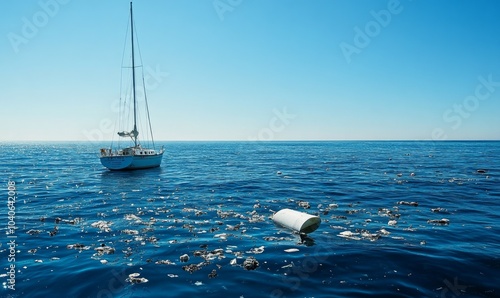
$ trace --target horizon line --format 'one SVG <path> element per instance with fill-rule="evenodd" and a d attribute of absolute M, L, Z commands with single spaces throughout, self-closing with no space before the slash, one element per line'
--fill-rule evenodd
<path fill-rule="evenodd" d="M 357 142 L 377 142 L 375 141 L 394 142 L 475 142 L 496 141 L 500 141 L 500 139 L 455 139 L 443 140 L 421 139 L 300 139 L 266 140 L 254 140 L 232 139 L 209 139 L 205 140 L 201 139 L 193 139 L 191 140 L 156 140 L 155 143 L 160 142 L 242 142 L 253 143 L 286 142 L 344 142 L 348 141 Z M 82 140 L 0 140 L 0 143 L 12 143 L 21 142 L 25 143 L 29 142 L 33 143 L 40 142 L 40 143 L 47 142 L 86 142 L 96 144 L 107 142 L 119 142 L 121 141 L 105 140 L 96 141 Z M 151 144 L 151 141 L 146 142 Z"/>

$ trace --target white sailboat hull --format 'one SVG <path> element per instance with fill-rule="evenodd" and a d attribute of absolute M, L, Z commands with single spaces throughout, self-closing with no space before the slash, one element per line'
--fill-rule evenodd
<path fill-rule="evenodd" d="M 118 156 L 120 155 L 112 156 L 106 156 L 100 158 L 102 165 L 111 170 L 128 170 L 143 169 L 159 167 L 161 164 L 163 153 L 154 155 L 140 156 L 135 155 L 131 156 Z"/>

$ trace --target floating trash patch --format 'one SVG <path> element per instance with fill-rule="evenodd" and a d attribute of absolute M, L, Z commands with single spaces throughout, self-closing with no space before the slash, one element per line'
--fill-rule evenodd
<path fill-rule="evenodd" d="M 447 225 L 444 219 L 429 219 L 429 215 L 440 213 L 450 214 L 445 208 L 424 207 L 416 201 L 399 201 L 383 206 L 364 206 L 363 202 L 341 203 L 326 200 L 316 205 L 309 201 L 290 198 L 282 201 L 262 200 L 249 204 L 253 209 L 242 211 L 242 207 L 228 208 L 219 203 L 212 203 L 203 208 L 189 206 L 179 200 L 167 201 L 163 199 L 147 200 L 140 207 L 123 205 L 113 206 L 106 212 L 98 212 L 96 216 L 76 221 L 80 225 L 73 225 L 72 229 L 81 231 L 81 241 L 67 245 L 67 250 L 76 250 L 80 258 L 89 257 L 102 267 L 125 266 L 136 271 L 127 275 L 126 282 L 130 284 L 140 284 L 159 279 L 158 275 L 153 278 L 147 273 L 158 271 L 165 280 L 174 278 L 180 282 L 189 281 L 192 285 L 207 286 L 212 279 L 220 279 L 231 271 L 235 274 L 270 271 L 284 277 L 301 269 L 302 260 L 313 257 L 317 237 L 325 239 L 332 245 L 346 243 L 357 245 L 376 245 L 381 242 L 393 241 L 408 245 L 424 245 L 429 242 L 410 235 L 417 235 L 419 230 L 431 228 L 429 224 Z M 289 229 L 275 224 L 273 218 L 280 206 L 308 212 L 309 218 L 320 218 L 324 225 L 315 227 L 310 234 L 300 233 L 301 227 Z M 33 238 L 39 236 L 53 231 L 55 238 L 60 235 L 61 229 L 53 227 L 46 230 L 39 228 L 29 230 L 25 233 Z M 284 257 L 282 261 L 273 260 L 280 254 Z M 57 222 L 71 224 L 71 220 Z M 201 275 L 208 280 L 199 281 Z M 322 261 L 313 266 L 322 266 Z M 31 254 L 40 253 L 36 249 Z M 38 258 L 36 262 L 45 260 Z"/>

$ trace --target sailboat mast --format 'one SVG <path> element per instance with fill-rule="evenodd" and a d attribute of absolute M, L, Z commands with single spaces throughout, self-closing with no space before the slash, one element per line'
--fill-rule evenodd
<path fill-rule="evenodd" d="M 134 36 L 133 32 L 134 26 L 133 19 L 132 2 L 130 2 L 130 8 L 131 28 L 131 36 L 132 56 L 132 70 L 133 90 L 133 95 L 134 115 L 134 127 L 133 131 L 134 135 L 134 142 L 135 148 L 137 145 L 137 136 L 138 134 L 136 122 L 137 122 L 136 107 L 136 91 L 135 74 L 134 45 Z"/>

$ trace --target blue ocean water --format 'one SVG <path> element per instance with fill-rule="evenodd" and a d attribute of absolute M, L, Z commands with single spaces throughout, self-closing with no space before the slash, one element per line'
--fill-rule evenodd
<path fill-rule="evenodd" d="M 0 209 L 1 229 L 5 235 L 0 245 L 2 297 L 358 297 L 368 296 L 391 297 L 500 297 L 500 270 L 500 142 L 358 142 L 164 142 L 166 151 L 161 168 L 128 172 L 109 172 L 100 165 L 97 152 L 103 144 L 80 142 L 64 143 L 0 143 L 0 190 L 4 202 Z M 269 216 L 283 207 L 318 215 L 323 220 L 317 231 L 305 236 L 275 225 Z M 8 219 L 8 184 L 16 186 L 15 225 Z M 243 265 L 246 259 L 258 261 L 258 267 L 246 269 Z M 9 243 L 13 239 L 17 246 L 12 261 Z M 9 267 L 15 265 L 15 277 L 9 281 Z"/>

